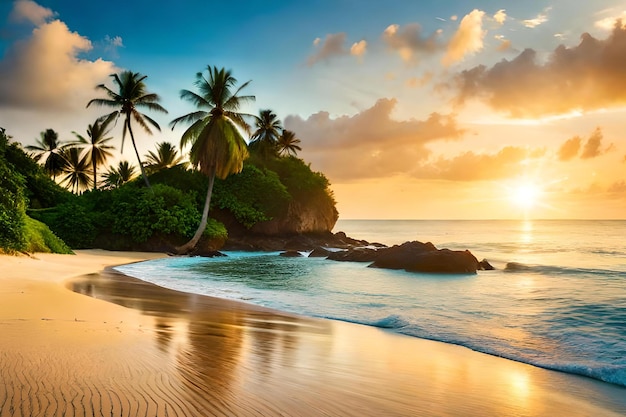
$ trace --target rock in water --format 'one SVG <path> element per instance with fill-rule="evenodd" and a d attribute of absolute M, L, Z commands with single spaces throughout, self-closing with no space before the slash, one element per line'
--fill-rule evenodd
<path fill-rule="evenodd" d="M 479 267 L 479 262 L 468 250 L 462 251 L 455 251 L 447 249 L 438 249 L 430 242 L 425 243 L 414 241 L 391 247 L 378 250 L 379 254 L 370 267 L 393 269 L 403 269 L 412 272 L 459 274 L 475 274 Z"/>
<path fill-rule="evenodd" d="M 289 250 L 279 254 L 279 256 L 286 257 L 300 257 L 304 256 L 299 252 L 294 250 Z"/>
<path fill-rule="evenodd" d="M 328 257 L 331 253 L 332 252 L 321 247 L 317 247 L 307 256 L 310 257 Z"/>

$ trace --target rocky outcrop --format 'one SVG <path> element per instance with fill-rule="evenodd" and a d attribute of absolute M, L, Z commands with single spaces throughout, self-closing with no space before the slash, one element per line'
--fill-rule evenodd
<path fill-rule="evenodd" d="M 327 259 L 338 261 L 372 262 L 368 267 L 392 269 L 402 269 L 411 272 L 458 274 L 475 274 L 477 270 L 483 269 L 481 264 L 470 251 L 455 251 L 447 249 L 437 249 L 431 242 L 425 243 L 414 241 L 387 248 L 368 248 L 358 247 L 343 251 L 331 253 Z"/>
<path fill-rule="evenodd" d="M 300 251 L 310 251 L 321 247 L 346 249 L 355 247 L 368 245 L 368 242 L 349 238 L 342 231 L 334 234 L 331 231 L 321 232 L 296 234 L 270 235 L 249 232 L 233 236 L 229 234 L 229 238 L 222 249 L 227 250 L 271 251 L 295 250 Z"/>
<path fill-rule="evenodd" d="M 333 252 L 326 259 L 337 261 L 364 262 L 372 262 L 376 259 L 379 254 L 378 250 L 373 248 L 354 248 L 349 250 Z"/>
<path fill-rule="evenodd" d="M 250 230 L 251 233 L 256 234 L 272 236 L 295 234 L 320 233 L 332 231 L 338 219 L 338 213 L 332 200 L 317 202 L 314 204 L 303 204 L 297 201 L 290 202 L 286 215 L 267 221 L 256 223 Z"/>
<path fill-rule="evenodd" d="M 293 250 L 289 250 L 280 253 L 279 256 L 284 257 L 294 258 L 295 257 L 303 257 L 303 255 L 298 251 Z"/>
<path fill-rule="evenodd" d="M 309 253 L 308 257 L 320 257 L 325 258 L 329 256 L 332 252 L 326 249 L 321 247 L 318 247 L 314 249 Z"/>

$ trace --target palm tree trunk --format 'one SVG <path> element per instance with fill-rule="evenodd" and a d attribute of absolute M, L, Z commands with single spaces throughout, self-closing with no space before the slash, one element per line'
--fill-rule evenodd
<path fill-rule="evenodd" d="M 132 143 L 138 162 L 141 172 L 143 178 L 148 188 L 151 189 L 151 186 L 145 171 L 145 169 L 141 161 L 136 145 L 133 132 L 131 127 L 130 118 L 127 118 L 127 127 L 130 134 Z"/>
<path fill-rule="evenodd" d="M 181 246 L 176 248 L 177 254 L 185 254 L 190 252 L 197 244 L 205 230 L 208 222 L 208 216 L 215 176 L 214 172 L 209 178 L 209 183 L 206 197 L 201 219 L 199 226 L 191 240 L 185 244 Z"/>

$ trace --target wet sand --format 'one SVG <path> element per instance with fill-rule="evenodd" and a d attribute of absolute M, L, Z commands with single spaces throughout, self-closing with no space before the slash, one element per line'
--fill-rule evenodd
<path fill-rule="evenodd" d="M 108 265 L 125 263 L 162 255 L 79 250 L 78 255 L 35 255 L 40 259 L 0 257 L 0 416 L 276 416 L 413 416 L 417 415 L 440 416 L 618 416 L 626 414 L 626 389 L 587 378 L 551 371 L 471 351 L 462 347 L 404 336 L 360 325 L 302 317 L 235 302 L 168 290 L 108 270 L 96 273 Z"/>

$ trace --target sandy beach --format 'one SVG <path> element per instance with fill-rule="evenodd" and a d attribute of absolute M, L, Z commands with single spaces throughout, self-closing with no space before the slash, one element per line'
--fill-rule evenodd
<path fill-rule="evenodd" d="M 0 416 L 259 416 L 263 415 L 302 416 L 413 416 L 417 415 L 440 416 L 618 416 L 626 414 L 626 389 L 587 378 L 550 371 L 476 352 L 457 346 L 399 335 L 366 326 L 296 316 L 246 304 L 168 290 L 107 270 L 108 266 L 165 256 L 160 254 L 113 252 L 90 250 L 71 255 L 36 254 L 33 258 L 0 256 Z"/>

